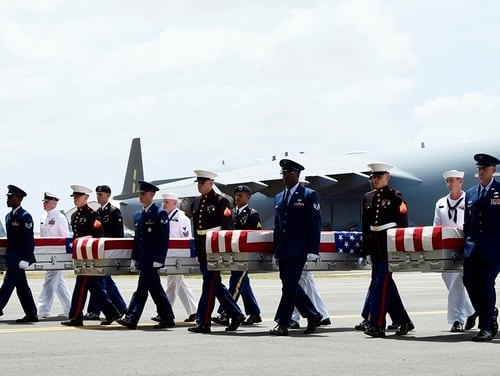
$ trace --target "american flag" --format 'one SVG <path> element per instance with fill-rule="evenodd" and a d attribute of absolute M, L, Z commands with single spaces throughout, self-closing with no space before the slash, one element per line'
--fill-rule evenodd
<path fill-rule="evenodd" d="M 336 252 L 341 253 L 359 253 L 361 249 L 362 245 L 362 232 L 335 231 L 334 234 Z"/>

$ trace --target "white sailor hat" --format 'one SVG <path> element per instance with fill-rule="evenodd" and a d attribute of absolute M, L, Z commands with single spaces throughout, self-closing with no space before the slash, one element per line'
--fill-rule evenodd
<path fill-rule="evenodd" d="M 42 201 L 48 201 L 53 200 L 58 201 L 59 199 L 58 195 L 55 194 L 50 192 L 44 192 L 44 197 Z"/>
<path fill-rule="evenodd" d="M 162 195 L 162 198 L 168 200 L 178 200 L 178 195 L 177 195 L 174 193 L 168 192 L 170 193 L 166 193 Z"/>
<path fill-rule="evenodd" d="M 73 190 L 73 193 L 70 195 L 71 197 L 83 195 L 88 195 L 93 192 L 92 189 L 89 188 L 81 185 L 71 185 L 71 189 Z"/>
<path fill-rule="evenodd" d="M 199 181 L 214 180 L 217 175 L 216 173 L 210 171 L 204 170 L 194 170 L 195 175 L 196 173 L 196 177 L 195 181 Z"/>
<path fill-rule="evenodd" d="M 376 175 L 382 175 L 389 172 L 394 166 L 390 164 L 383 162 L 377 162 L 375 163 L 370 163 L 367 165 L 370 169 L 371 171 L 370 172 L 371 176 Z"/>
<path fill-rule="evenodd" d="M 453 170 L 444 171 L 442 175 L 444 179 L 451 178 L 462 178 L 464 177 L 464 173 L 463 171 Z"/>

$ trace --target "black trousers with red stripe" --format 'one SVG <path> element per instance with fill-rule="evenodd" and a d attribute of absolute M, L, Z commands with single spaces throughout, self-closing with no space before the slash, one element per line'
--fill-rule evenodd
<path fill-rule="evenodd" d="M 83 320 L 83 311 L 87 297 L 88 292 L 90 291 L 91 295 L 95 298 L 106 318 L 110 318 L 118 312 L 117 308 L 114 305 L 106 292 L 104 277 L 92 276 L 77 276 L 75 286 L 73 292 L 70 310 L 69 313 L 69 318 L 81 321 Z"/>

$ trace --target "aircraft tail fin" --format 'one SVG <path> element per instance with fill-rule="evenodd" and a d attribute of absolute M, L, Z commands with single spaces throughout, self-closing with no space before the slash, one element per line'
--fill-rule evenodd
<path fill-rule="evenodd" d="M 142 153 L 141 149 L 140 138 L 134 138 L 132 141 L 126 172 L 125 178 L 123 186 L 122 191 L 119 195 L 114 196 L 113 199 L 118 200 L 122 200 L 130 198 L 137 197 L 138 181 L 144 180 L 144 176 L 142 158 Z"/>

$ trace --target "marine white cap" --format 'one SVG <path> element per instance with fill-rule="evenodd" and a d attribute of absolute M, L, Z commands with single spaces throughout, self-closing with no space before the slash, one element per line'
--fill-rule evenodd
<path fill-rule="evenodd" d="M 166 193 L 162 195 L 162 198 L 165 199 L 174 200 L 178 200 L 178 195 L 177 195 L 174 193 L 168 192 L 170 193 Z"/>
<path fill-rule="evenodd" d="M 81 185 L 71 185 L 71 190 L 72 188 L 73 192 L 71 196 L 80 195 L 88 195 L 93 192 L 92 189 Z"/>
<path fill-rule="evenodd" d="M 378 175 L 386 173 L 388 173 L 394 166 L 388 163 L 382 162 L 377 162 L 375 163 L 370 163 L 367 165 L 370 169 L 372 175 Z"/>
<path fill-rule="evenodd" d="M 451 178 L 462 178 L 464 177 L 464 173 L 463 171 L 453 170 L 444 171 L 442 175 L 444 179 Z"/>
<path fill-rule="evenodd" d="M 217 175 L 216 173 L 210 171 L 204 170 L 194 170 L 194 174 L 195 173 L 197 177 L 195 181 L 214 180 Z"/>

